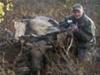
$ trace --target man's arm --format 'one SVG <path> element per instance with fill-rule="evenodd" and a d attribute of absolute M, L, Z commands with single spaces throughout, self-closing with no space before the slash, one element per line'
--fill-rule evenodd
<path fill-rule="evenodd" d="M 88 22 L 84 28 L 80 28 L 79 30 L 75 32 L 78 36 L 79 34 L 80 39 L 81 39 L 85 42 L 89 42 L 91 39 L 92 41 L 92 39 L 95 35 L 95 30 L 94 23 L 90 22 Z"/>

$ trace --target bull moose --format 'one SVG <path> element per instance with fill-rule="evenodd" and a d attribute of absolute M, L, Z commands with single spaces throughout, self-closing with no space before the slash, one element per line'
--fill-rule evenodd
<path fill-rule="evenodd" d="M 44 60 L 46 56 L 46 58 L 48 57 L 49 59 L 48 55 L 51 55 L 49 54 L 48 54 L 50 51 L 54 53 L 50 53 L 54 56 L 56 54 L 53 54 L 56 52 L 56 48 L 59 54 L 59 50 L 61 46 L 61 49 L 63 49 L 65 54 L 68 54 L 67 50 L 66 52 L 67 47 L 66 46 L 70 45 L 66 43 L 68 43 L 67 36 L 68 32 L 60 32 L 59 26 L 57 21 L 49 17 L 41 16 L 37 16 L 39 17 L 36 17 L 32 19 L 24 19 L 18 22 L 15 22 L 15 26 L 14 24 L 16 32 L 15 33 L 15 37 L 16 39 L 20 39 L 20 37 L 26 40 L 24 41 L 27 42 L 31 42 L 32 44 L 31 43 L 32 50 L 31 51 L 31 59 L 32 65 L 31 69 L 32 67 L 32 71 L 34 74 L 32 75 L 40 75 L 40 70 L 42 69 L 43 63 L 42 63 Z M 71 34 L 70 38 L 72 36 Z M 64 60 L 68 61 L 66 59 Z M 63 41 L 62 39 L 63 37 Z M 29 44 L 30 45 L 29 43 L 26 44 Z M 58 47 L 59 45 L 59 49 Z M 64 57 L 66 58 L 66 56 Z"/>

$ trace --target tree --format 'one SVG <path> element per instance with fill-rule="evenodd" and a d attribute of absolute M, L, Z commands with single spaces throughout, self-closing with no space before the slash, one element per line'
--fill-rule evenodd
<path fill-rule="evenodd" d="M 0 4 L 0 23 L 5 19 L 3 18 L 5 14 L 4 11 L 4 5 L 1 1 Z"/>
<path fill-rule="evenodd" d="M 13 9 L 13 0 L 2 0 L 4 1 L 0 1 L 0 23 L 6 19 L 4 17 L 8 11 L 12 11 Z"/>

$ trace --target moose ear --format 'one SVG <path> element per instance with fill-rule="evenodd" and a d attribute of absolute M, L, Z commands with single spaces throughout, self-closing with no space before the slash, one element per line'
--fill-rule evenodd
<path fill-rule="evenodd" d="M 48 22 L 50 22 L 52 25 L 57 26 L 58 24 L 55 20 L 49 19 Z"/>

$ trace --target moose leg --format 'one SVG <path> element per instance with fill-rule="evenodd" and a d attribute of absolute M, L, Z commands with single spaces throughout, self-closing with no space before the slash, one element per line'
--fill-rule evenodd
<path fill-rule="evenodd" d="M 43 53 L 39 50 L 34 48 L 31 53 L 32 53 L 32 71 L 33 75 L 40 75 L 41 68 L 43 57 Z"/>

